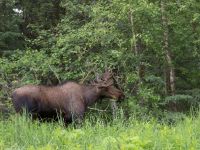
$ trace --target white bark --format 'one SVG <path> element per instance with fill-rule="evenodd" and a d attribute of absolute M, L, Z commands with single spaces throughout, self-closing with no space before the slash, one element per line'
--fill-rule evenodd
<path fill-rule="evenodd" d="M 164 0 L 161 0 L 161 12 L 162 16 L 161 21 L 162 19 L 163 33 L 163 49 L 165 53 L 166 65 L 166 71 L 165 69 L 166 75 L 166 88 L 167 94 L 174 95 L 175 95 L 175 74 L 174 67 L 172 61 L 171 50 L 169 48 L 169 44 L 168 23 L 167 17 L 165 13 L 165 4 Z"/>

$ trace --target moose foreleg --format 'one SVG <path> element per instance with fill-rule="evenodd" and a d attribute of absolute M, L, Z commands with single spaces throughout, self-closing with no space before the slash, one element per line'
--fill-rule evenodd
<path fill-rule="evenodd" d="M 71 111 L 72 121 L 73 122 L 78 125 L 78 126 L 82 124 L 84 118 L 85 108 L 84 106 L 80 107 L 78 108 L 80 109 L 77 109 L 72 112 Z"/>

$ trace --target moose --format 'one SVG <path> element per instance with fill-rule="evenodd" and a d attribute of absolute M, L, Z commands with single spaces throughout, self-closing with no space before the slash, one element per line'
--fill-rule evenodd
<path fill-rule="evenodd" d="M 84 114 L 87 109 L 87 107 L 91 105 L 97 101 L 102 98 L 111 98 L 117 101 L 123 100 L 124 96 L 123 92 L 114 84 L 114 79 L 112 74 L 110 71 L 106 71 L 101 78 L 98 78 L 91 83 L 87 85 L 81 84 L 71 81 L 61 84 L 55 86 L 35 85 L 26 85 L 16 89 L 12 94 L 12 102 L 16 112 L 21 114 L 24 109 L 31 114 L 33 118 L 38 118 L 42 119 L 53 118 L 60 116 L 63 118 L 65 123 L 74 121 L 79 123 L 83 120 Z"/>

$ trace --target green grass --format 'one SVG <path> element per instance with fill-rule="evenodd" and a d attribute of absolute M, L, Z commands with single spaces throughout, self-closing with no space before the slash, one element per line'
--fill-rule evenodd
<path fill-rule="evenodd" d="M 18 149 L 21 150 L 25 149 L 32 150 L 36 149 L 47 150 L 60 150 L 64 149 L 69 150 L 83 149 L 90 150 L 104 150 L 120 149 L 124 150 L 128 149 L 133 150 L 151 149 L 149 150 L 175 149 L 179 150 L 183 149 L 187 150 L 200 149 L 200 118 L 199 116 L 195 118 L 187 117 L 175 125 L 171 126 L 164 124 L 160 124 L 152 119 L 147 122 L 138 121 L 134 118 L 124 122 L 120 119 L 116 119 L 116 120 L 110 123 L 106 123 L 100 119 L 94 118 L 87 118 L 81 128 L 74 128 L 73 124 L 66 127 L 62 126 L 62 123 L 43 123 L 36 121 L 32 121 L 23 116 L 21 117 L 17 116 L 13 116 L 6 120 L 0 120 L 0 150 L 9 149 L 14 150 Z"/>

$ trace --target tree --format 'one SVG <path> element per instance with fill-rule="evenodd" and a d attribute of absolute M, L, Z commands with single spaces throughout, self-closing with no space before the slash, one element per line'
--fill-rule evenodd
<path fill-rule="evenodd" d="M 163 0 L 161 0 L 161 10 L 162 18 L 163 34 L 163 49 L 165 53 L 166 65 L 165 71 L 166 85 L 166 93 L 170 95 L 175 95 L 175 73 L 172 60 L 172 56 L 171 52 L 172 53 L 170 49 L 169 48 L 169 41 L 168 37 L 169 39 L 168 26 L 168 19 L 166 15 L 165 8 L 165 3 L 167 3 Z"/>
<path fill-rule="evenodd" d="M 15 4 L 13 0 L 2 0 L 0 3 L 0 55 L 4 55 L 9 52 L 10 53 L 13 51 L 11 50 L 19 49 L 23 49 L 24 47 L 24 39 L 19 29 L 19 24 L 21 19 L 20 12 L 19 13 L 16 9 L 15 11 Z"/>
<path fill-rule="evenodd" d="M 27 40 L 27 46 L 35 49 L 39 49 L 45 47 L 45 46 L 49 46 L 47 40 L 48 38 L 52 38 L 49 36 L 55 36 L 56 32 L 54 29 L 59 22 L 61 18 L 61 17 L 65 12 L 65 10 L 60 6 L 61 0 L 17 0 L 15 4 L 20 11 L 22 11 L 22 16 L 23 20 L 20 24 L 20 30 L 25 36 Z"/>

